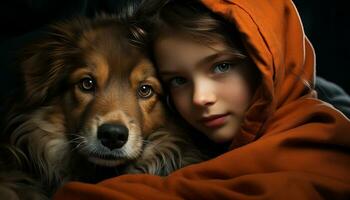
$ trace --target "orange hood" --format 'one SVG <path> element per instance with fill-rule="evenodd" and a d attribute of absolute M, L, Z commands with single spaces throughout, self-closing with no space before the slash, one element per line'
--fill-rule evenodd
<path fill-rule="evenodd" d="M 227 18 L 235 24 L 241 34 L 243 42 L 249 54 L 262 74 L 262 83 L 258 89 L 254 98 L 252 105 L 248 111 L 242 127 L 241 135 L 234 141 L 233 146 L 240 146 L 250 142 L 261 136 L 269 124 L 273 123 L 272 119 L 278 110 L 282 109 L 292 103 L 299 100 L 300 96 L 308 97 L 315 96 L 311 89 L 314 84 L 315 58 L 313 49 L 309 41 L 306 37 L 304 33 L 300 18 L 293 5 L 290 1 L 272 0 L 268 1 L 244 0 L 203 0 L 202 2 L 210 9 L 216 13 Z"/>

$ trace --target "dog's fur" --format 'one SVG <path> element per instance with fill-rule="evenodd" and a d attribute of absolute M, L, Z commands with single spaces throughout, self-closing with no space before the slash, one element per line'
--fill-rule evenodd
<path fill-rule="evenodd" d="M 175 126 L 161 101 L 162 89 L 154 68 L 147 55 L 142 42 L 143 32 L 130 22 L 124 22 L 112 16 L 100 16 L 93 20 L 81 18 L 54 26 L 47 36 L 32 46 L 21 63 L 24 89 L 23 95 L 12 110 L 3 139 L 7 145 L 1 146 L 0 197 L 17 195 L 19 199 L 41 199 L 49 197 L 62 183 L 72 180 L 95 182 L 108 177 L 126 173 L 146 173 L 160 175 L 166 175 L 181 167 L 201 161 L 203 157 L 182 131 Z M 99 137 L 100 127 L 105 124 L 116 125 L 128 130 L 127 142 L 122 147 L 116 147 L 114 136 Z"/>

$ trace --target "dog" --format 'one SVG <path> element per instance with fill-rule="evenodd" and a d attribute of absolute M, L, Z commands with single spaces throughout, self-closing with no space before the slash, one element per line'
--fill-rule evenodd
<path fill-rule="evenodd" d="M 144 32 L 132 22 L 108 15 L 100 15 L 94 19 L 80 18 L 54 25 L 46 36 L 28 48 L 20 63 L 23 74 L 23 96 L 17 96 L 17 102 L 10 113 L 1 148 L 0 187 L 1 200 L 13 197 L 20 199 L 48 199 L 63 183 L 73 180 L 77 181 L 96 182 L 106 178 L 128 173 L 144 173 L 165 176 L 179 168 L 202 161 L 206 158 L 189 139 L 186 132 L 178 126 L 176 121 L 169 112 L 162 100 L 163 91 L 154 67 L 143 44 Z"/>

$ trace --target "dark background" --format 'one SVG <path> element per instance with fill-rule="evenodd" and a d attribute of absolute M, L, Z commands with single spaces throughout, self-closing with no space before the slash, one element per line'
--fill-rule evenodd
<path fill-rule="evenodd" d="M 137 0 L 2 0 L 0 3 L 0 88 L 0 101 L 10 95 L 15 87 L 18 76 L 15 65 L 17 51 L 22 45 L 36 37 L 40 36 L 41 30 L 48 24 L 58 20 L 67 19 L 77 15 L 93 16 L 96 11 L 113 12 L 118 12 L 118 8 L 130 3 L 137 2 Z M 317 65 L 317 75 L 336 83 L 350 93 L 350 80 L 348 73 L 350 54 L 350 14 L 345 4 L 345 0 L 338 0 L 333 2 L 316 0 L 294 0 L 302 19 L 306 33 L 315 48 Z"/>
<path fill-rule="evenodd" d="M 318 0 L 294 0 L 294 2 L 299 11 L 304 25 L 304 29 L 314 48 L 316 53 L 316 74 L 326 79 L 336 83 L 344 88 L 349 95 L 350 91 L 350 33 L 350 12 L 345 0 L 326 1 Z"/>

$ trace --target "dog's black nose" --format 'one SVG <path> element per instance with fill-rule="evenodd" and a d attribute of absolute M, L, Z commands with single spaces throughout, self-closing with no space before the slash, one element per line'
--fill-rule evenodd
<path fill-rule="evenodd" d="M 102 124 L 102 125 L 98 127 L 97 137 L 105 147 L 109 148 L 111 150 L 116 149 L 121 147 L 127 142 L 128 138 L 128 129 L 126 126 L 119 124 Z"/>

